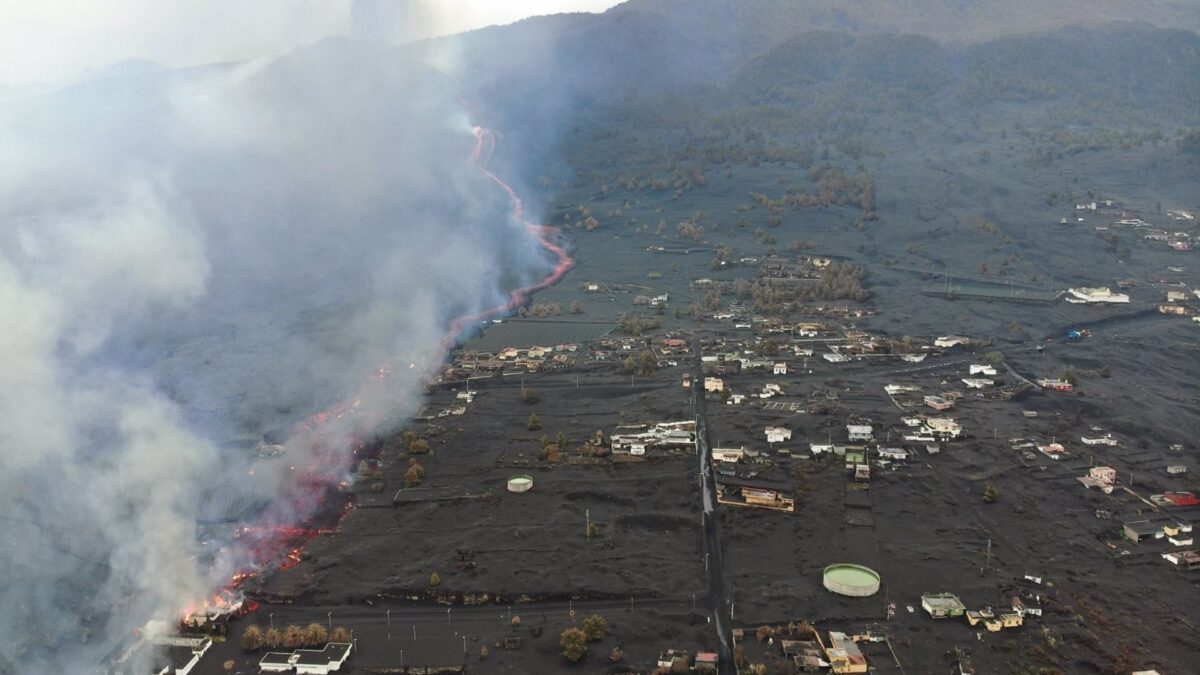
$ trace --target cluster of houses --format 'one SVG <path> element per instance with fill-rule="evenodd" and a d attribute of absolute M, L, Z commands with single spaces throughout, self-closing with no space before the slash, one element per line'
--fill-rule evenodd
<path fill-rule="evenodd" d="M 1185 252 L 1194 251 L 1195 234 L 1188 231 L 1175 231 L 1153 225 L 1141 218 L 1139 214 L 1126 209 L 1112 198 L 1075 204 L 1074 222 L 1083 223 L 1094 213 L 1104 219 L 1096 227 L 1096 231 L 1106 231 L 1112 228 L 1131 228 L 1142 236 L 1146 241 L 1166 244 L 1170 250 Z M 1195 223 L 1195 216 L 1188 211 L 1178 210 L 1170 210 L 1165 215 L 1178 224 L 1191 226 Z M 1068 224 L 1068 218 L 1064 216 L 1059 223 L 1064 225 Z"/>
<path fill-rule="evenodd" d="M 693 452 L 696 442 L 696 424 L 694 420 L 618 426 L 610 435 L 610 450 L 615 455 L 629 455 L 639 457 L 658 452 L 665 453 Z"/>
<path fill-rule="evenodd" d="M 716 673 L 719 661 L 718 653 L 699 651 L 694 658 L 687 651 L 672 649 L 668 649 L 660 653 L 656 661 L 656 667 L 667 672 L 701 672 Z"/>
<path fill-rule="evenodd" d="M 1158 305 L 1158 311 L 1163 314 L 1182 316 L 1191 316 L 1194 322 L 1200 323 L 1200 310 L 1196 309 L 1200 303 L 1195 302 L 1200 300 L 1200 289 L 1193 289 L 1190 293 L 1185 290 L 1167 290 L 1165 296 L 1165 302 Z"/>
<path fill-rule="evenodd" d="M 470 381 L 479 378 L 490 378 L 505 373 L 531 373 L 568 368 L 575 363 L 580 350 L 580 344 L 560 344 L 552 346 L 533 346 L 525 348 L 509 347 L 497 352 L 463 351 L 456 353 L 452 361 L 441 374 L 441 381 L 446 382 Z"/>
<path fill-rule="evenodd" d="M 1200 550 L 1184 548 L 1194 546 L 1193 524 L 1174 518 L 1165 518 L 1156 520 L 1144 519 L 1124 522 L 1120 533 L 1132 543 L 1143 544 L 1147 542 L 1153 542 L 1166 545 L 1165 550 L 1160 549 L 1160 557 L 1182 570 L 1191 570 L 1200 569 Z"/>
<path fill-rule="evenodd" d="M 990 606 L 977 610 L 968 610 L 963 602 L 954 593 L 942 592 L 921 595 L 921 607 L 932 619 L 941 619 L 965 617 L 969 625 L 973 627 L 981 624 L 989 632 L 999 632 L 1003 630 L 1023 626 L 1026 616 L 1041 616 L 1042 610 L 1037 603 L 1037 596 L 1024 599 L 1019 596 L 1011 596 L 1008 609 L 998 610 Z"/>
<path fill-rule="evenodd" d="M 868 673 L 870 669 L 867 658 L 858 643 L 883 641 L 885 637 L 882 633 L 869 630 L 858 633 L 849 633 L 833 630 L 826 632 L 826 639 L 822 639 L 821 632 L 811 628 L 810 636 L 796 637 L 792 639 L 785 638 L 777 641 L 772 637 L 768 641 L 770 645 L 778 647 L 785 658 L 791 661 L 795 672 L 822 672 L 826 670 L 838 674 Z M 735 642 L 744 638 L 743 629 L 734 629 Z"/>

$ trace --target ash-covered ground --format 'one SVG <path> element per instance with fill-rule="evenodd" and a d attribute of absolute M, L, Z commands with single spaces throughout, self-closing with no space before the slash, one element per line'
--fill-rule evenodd
<path fill-rule="evenodd" d="M 740 168 L 682 196 L 578 192 L 559 196 L 560 216 L 584 204 L 603 218 L 596 231 L 568 228 L 578 266 L 566 280 L 533 300 L 563 310 L 551 317 L 514 319 L 507 333 L 540 343 L 561 335 L 599 336 L 623 314 L 660 321 L 649 340 L 674 333 L 752 341 L 753 332 L 689 316 L 705 294 L 693 281 L 753 278 L 754 264 L 713 267 L 715 246 L 730 246 L 737 257 L 780 253 L 795 238 L 812 244 L 801 255 L 827 255 L 862 266 L 869 297 L 866 316 L 838 319 L 841 329 L 928 342 L 938 335 L 963 335 L 978 341 L 913 364 L 890 359 L 831 364 L 819 357 L 788 357 L 788 375 L 725 374 L 726 386 L 747 394 L 778 382 L 796 411 L 709 401 L 713 445 L 755 447 L 770 456 L 770 470 L 795 486 L 796 512 L 719 506 L 728 608 L 708 605 L 695 454 L 621 462 L 602 456 L 546 461 L 542 441 L 564 433 L 570 449 L 620 424 L 693 419 L 694 411 L 680 382 L 691 356 L 646 377 L 626 372 L 619 358 L 594 364 L 585 358 L 558 372 L 501 376 L 482 386 L 461 415 L 436 416 L 458 406 L 462 385 L 429 393 L 426 418 L 407 427 L 429 443 L 431 453 L 412 455 L 400 432 L 377 445 L 381 471 L 352 486 L 358 504 L 334 534 L 313 540 L 297 567 L 261 577 L 249 591 L 268 602 L 253 620 L 263 625 L 269 608 L 308 621 L 341 614 L 362 626 L 360 669 L 398 667 L 399 657 L 468 664 L 470 672 L 650 672 L 661 649 L 714 650 L 713 611 L 731 612 L 747 659 L 786 671 L 779 647 L 753 638 L 759 625 L 809 621 L 822 631 L 882 626 L 890 642 L 861 644 L 877 672 L 942 672 L 952 668 L 954 647 L 970 648 L 980 673 L 1184 671 L 1197 659 L 1191 603 L 1198 578 L 1160 557 L 1174 547 L 1159 540 L 1135 544 L 1120 537 L 1122 523 L 1141 519 L 1195 521 L 1198 509 L 1152 506 L 1149 495 L 1197 489 L 1197 328 L 1190 318 L 1159 313 L 1166 291 L 1197 287 L 1197 259 L 1110 224 L 1118 217 L 1045 204 L 1045 186 L 1067 184 L 1121 200 L 1123 210 L 1174 230 L 1157 203 L 1188 204 L 1182 184 L 1150 185 L 1132 178 L 1153 154 L 1084 156 L 1076 169 L 1042 168 L 997 186 L 986 200 L 970 198 L 999 168 L 978 166 L 978 148 L 959 148 L 927 160 L 879 161 L 881 221 L 863 223 L 853 208 L 799 209 L 771 229 L 753 209 L 746 229 L 735 225 L 750 191 L 776 192 L 803 170 L 782 163 Z M 840 456 L 809 457 L 808 443 L 845 443 L 847 421 L 870 421 L 880 446 L 893 445 L 903 417 L 927 413 L 919 397 L 890 399 L 886 384 L 912 384 L 925 394 L 964 390 L 951 416 L 964 427 L 964 437 L 872 471 L 870 482 L 855 482 Z M 1018 303 L 937 296 L 945 274 L 1056 290 L 1122 283 L 1132 302 L 1118 306 Z M 991 634 L 960 619 L 932 620 L 919 607 L 922 593 L 955 592 L 970 609 L 1006 608 L 1013 595 L 1039 599 L 1044 612 L 1017 628 Z M 967 367 L 998 350 L 1012 369 L 996 376 L 998 389 L 1071 371 L 1077 386 L 1070 394 L 1028 389 L 1010 399 L 964 389 Z M 870 599 L 845 599 L 823 589 L 820 571 L 835 561 L 864 564 L 880 572 L 882 589 Z M 605 615 L 614 631 L 575 666 L 561 658 L 557 633 L 591 613 Z M 1113 467 L 1119 479 L 1111 495 L 1078 483 L 1092 465 Z M 702 242 L 681 239 L 674 225 L 701 210 L 708 230 Z M 763 433 L 768 425 L 792 429 L 786 457 L 767 447 Z M 1013 439 L 1067 445 L 1070 456 L 1055 461 Z M 387 610 L 410 617 L 404 638 L 386 634 Z M 420 488 L 402 489 L 411 458 L 426 471 Z M 507 493 L 506 480 L 521 473 L 534 478 L 531 492 Z M 1081 437 L 1118 438 L 1118 446 L 1083 446 Z M 634 301 L 663 294 L 670 298 L 661 310 Z M 619 644 L 625 665 L 615 666 L 606 657 Z M 503 638 L 522 637 L 521 649 L 503 650 Z M 1188 465 L 1188 474 L 1167 475 L 1167 465 Z M 994 504 L 981 499 L 990 483 L 998 494 Z M 948 181 L 936 194 L 916 187 L 938 182 Z M 540 394 L 536 404 L 522 400 L 525 387 Z M 1084 339 L 1066 339 L 1070 329 L 1089 329 Z M 486 337 L 468 347 L 497 349 Z M 1079 176 L 1104 176 L 1086 187 Z M 654 245 L 691 253 L 652 252 Z M 945 200 L 932 219 L 930 201 Z M 527 429 L 531 413 L 542 428 Z M 964 175 L 945 179 L 948 166 Z"/>

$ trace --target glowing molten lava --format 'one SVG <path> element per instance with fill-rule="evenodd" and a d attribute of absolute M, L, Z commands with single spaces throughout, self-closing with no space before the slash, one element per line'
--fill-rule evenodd
<path fill-rule="evenodd" d="M 237 567 L 220 594 L 181 613 L 185 618 L 224 615 L 238 616 L 257 608 L 257 603 L 243 601 L 237 587 L 271 565 L 286 570 L 302 562 L 304 545 L 317 536 L 334 531 L 353 505 L 344 491 L 348 484 L 346 478 L 364 450 L 364 442 L 384 421 L 382 412 L 388 405 L 361 405 L 365 399 L 376 403 L 387 391 L 381 385 L 393 371 L 393 364 L 384 364 L 371 374 L 360 393 L 296 424 L 288 444 L 308 448 L 310 460 L 295 476 L 284 494 L 273 501 L 252 523 L 236 530 L 231 563 Z M 489 129 L 474 127 L 475 145 L 466 160 L 506 192 L 512 204 L 512 217 L 537 239 L 541 247 L 555 258 L 555 268 L 538 282 L 512 290 L 505 303 L 451 320 L 440 343 L 448 351 L 472 325 L 515 311 L 527 303 L 531 294 L 558 283 L 576 263 L 558 243 L 559 228 L 529 222 L 525 216 L 524 204 L 513 188 L 486 167 L 496 147 L 496 137 Z M 344 502 L 340 508 L 329 507 L 331 496 Z"/>

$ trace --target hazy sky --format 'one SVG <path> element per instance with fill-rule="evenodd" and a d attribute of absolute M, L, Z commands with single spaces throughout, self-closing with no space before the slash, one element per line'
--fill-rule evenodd
<path fill-rule="evenodd" d="M 36 0 L 0 0 L 0 83 L 12 84 L 69 78 L 89 68 L 100 67 L 123 59 L 139 57 L 177 66 L 279 54 L 295 46 L 348 31 L 351 0 Z M 436 19 L 426 31 L 442 34 L 513 21 L 527 16 L 568 11 L 601 11 L 616 4 L 618 0 L 427 0 Z M 422 0 L 393 0 L 396 4 L 413 5 Z"/>

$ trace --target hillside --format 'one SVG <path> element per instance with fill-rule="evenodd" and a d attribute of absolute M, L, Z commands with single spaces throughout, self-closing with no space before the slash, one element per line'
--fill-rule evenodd
<path fill-rule="evenodd" d="M 1008 0 L 1001 2 L 981 0 L 861 0 L 851 3 L 833 0 L 630 0 L 609 11 L 614 16 L 637 12 L 659 13 L 685 24 L 702 41 L 730 32 L 741 32 L 769 42 L 778 42 L 798 33 L 818 29 L 859 33 L 894 32 L 926 35 L 943 41 L 974 42 L 1003 36 L 1050 30 L 1073 25 L 1096 25 L 1114 21 L 1144 21 L 1160 27 L 1172 27 L 1195 31 L 1200 29 L 1200 13 L 1193 3 L 1182 0 L 1148 0 L 1144 2 L 1130 2 L 1126 0 Z"/>

